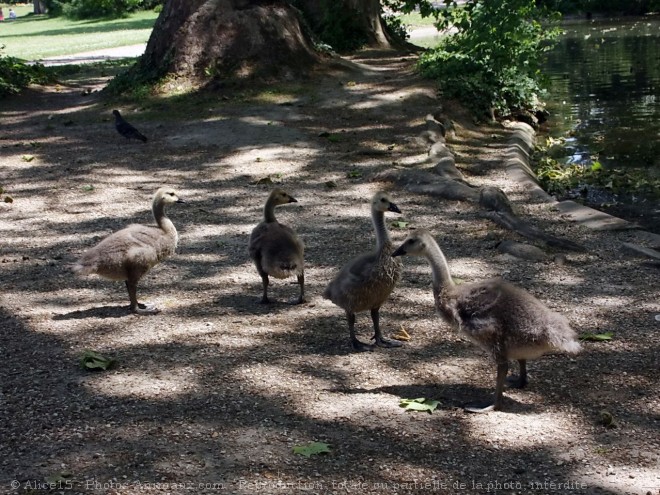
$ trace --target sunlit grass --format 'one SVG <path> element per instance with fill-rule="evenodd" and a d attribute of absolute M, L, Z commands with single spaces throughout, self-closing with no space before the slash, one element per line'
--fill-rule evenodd
<path fill-rule="evenodd" d="M 31 6 L 18 6 L 14 9 L 19 17 L 14 21 L 3 21 L 0 32 L 0 46 L 4 45 L 3 54 L 27 60 L 34 60 L 108 48 L 144 43 L 149 37 L 158 14 L 152 11 L 146 11 L 134 13 L 124 18 L 108 20 L 90 20 L 74 21 L 61 17 L 51 18 L 47 16 L 30 14 Z M 4 7 L 5 20 L 8 16 L 8 8 Z"/>

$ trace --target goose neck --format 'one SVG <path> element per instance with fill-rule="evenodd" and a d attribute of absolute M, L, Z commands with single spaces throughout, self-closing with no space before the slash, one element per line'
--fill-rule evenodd
<path fill-rule="evenodd" d="M 376 235 L 376 239 L 378 248 L 380 248 L 386 244 L 391 242 L 390 236 L 385 224 L 384 217 L 384 212 L 373 209 L 372 212 L 372 221 L 375 229 Z"/>
<path fill-rule="evenodd" d="M 428 244 L 425 253 L 431 267 L 433 278 L 433 285 L 435 289 L 439 291 L 445 288 L 451 287 L 455 285 L 450 273 L 447 261 L 442 251 L 436 242 Z"/>
<path fill-rule="evenodd" d="M 267 223 L 271 223 L 276 222 L 275 213 L 275 208 L 276 204 L 275 203 L 274 198 L 269 198 L 266 203 L 264 209 L 264 221 Z"/>

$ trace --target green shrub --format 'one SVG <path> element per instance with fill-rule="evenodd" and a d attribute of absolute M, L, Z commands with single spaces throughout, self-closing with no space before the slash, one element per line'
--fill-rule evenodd
<path fill-rule="evenodd" d="M 46 70 L 43 65 L 38 64 L 32 65 L 27 65 L 21 60 L 14 57 L 0 55 L 0 98 L 19 93 L 24 88 L 31 84 L 44 84 L 52 81 L 53 79 Z"/>
<path fill-rule="evenodd" d="M 502 115 L 507 115 L 514 109 L 537 109 L 542 91 L 540 66 L 544 52 L 550 47 L 550 43 L 558 35 L 558 30 L 543 24 L 543 12 L 536 7 L 534 0 L 504 0 L 497 2 L 482 0 L 469 0 L 463 8 L 450 9 L 441 20 L 440 27 L 453 26 L 456 32 L 442 39 L 438 47 L 427 52 L 420 57 L 419 68 L 423 75 L 438 80 L 444 94 L 462 101 L 478 114 L 490 114 L 493 110 Z"/>
<path fill-rule="evenodd" d="M 62 2 L 62 11 L 65 16 L 74 19 L 87 19 L 113 17 L 119 17 L 127 13 L 135 10 L 142 4 L 142 0 L 71 0 L 67 3 Z"/>
<path fill-rule="evenodd" d="M 363 27 L 358 20 L 360 17 L 358 13 L 348 8 L 340 2 L 336 2 L 333 0 L 328 0 L 323 3 L 323 9 L 324 15 L 317 32 L 318 36 L 322 42 L 328 44 L 337 52 L 346 52 L 358 49 L 368 42 L 368 37 Z"/>

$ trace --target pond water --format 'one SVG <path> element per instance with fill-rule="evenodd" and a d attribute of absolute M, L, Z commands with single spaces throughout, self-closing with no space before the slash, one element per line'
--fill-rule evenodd
<path fill-rule="evenodd" d="M 565 21 L 562 27 L 565 31 L 556 47 L 549 52 L 544 71 L 549 79 L 549 95 L 546 99 L 551 115 L 549 125 L 550 135 L 566 137 L 566 143 L 555 153 L 555 157 L 565 162 L 589 166 L 596 160 L 609 169 L 637 170 L 642 178 L 660 178 L 660 17 L 640 19 L 624 19 Z M 592 205 L 637 222 L 653 231 L 660 232 L 660 207 L 657 200 L 633 194 L 612 194 L 605 190 L 590 190 L 584 200 Z"/>
<path fill-rule="evenodd" d="M 565 32 L 549 55 L 543 70 L 549 81 L 549 94 L 546 99 L 551 116 L 546 130 L 553 136 L 566 138 L 566 144 L 552 151 L 554 157 L 568 164 L 580 164 L 588 167 L 596 160 L 609 169 L 637 169 L 645 177 L 660 178 L 660 16 L 644 18 L 595 19 L 565 20 L 562 25 Z M 648 229 L 660 233 L 660 206 L 657 200 L 630 195 L 615 195 L 605 191 L 590 190 L 587 198 L 580 198 L 591 205 L 636 222 Z M 433 46 L 438 38 L 415 36 L 411 41 L 422 46 Z"/>
<path fill-rule="evenodd" d="M 631 167 L 648 169 L 650 173 L 660 173 L 660 42 L 660 17 L 630 20 L 623 19 L 564 22 L 565 33 L 549 55 L 544 71 L 550 81 L 549 109 L 553 116 L 551 120 L 552 134 L 569 136 L 565 154 L 567 162 L 589 164 L 595 156 L 605 167 Z"/>

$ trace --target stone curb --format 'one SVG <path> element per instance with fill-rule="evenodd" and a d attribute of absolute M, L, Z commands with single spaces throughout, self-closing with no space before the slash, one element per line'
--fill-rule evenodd
<path fill-rule="evenodd" d="M 637 242 L 649 243 L 655 248 L 660 247 L 660 235 L 641 230 L 636 224 L 569 200 L 559 202 L 542 189 L 536 176 L 530 164 L 530 157 L 534 147 L 536 134 L 533 128 L 525 123 L 515 122 L 508 127 L 515 130 L 508 142 L 509 149 L 506 153 L 505 168 L 512 179 L 523 186 L 534 199 L 551 204 L 565 217 L 579 224 L 594 230 L 606 231 L 625 230 L 635 230 L 633 236 Z M 655 259 L 660 261 L 660 251 L 628 242 L 621 245 L 622 250 Z"/>

